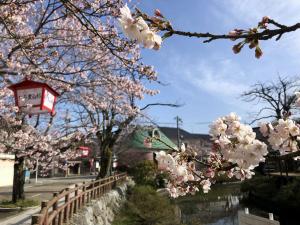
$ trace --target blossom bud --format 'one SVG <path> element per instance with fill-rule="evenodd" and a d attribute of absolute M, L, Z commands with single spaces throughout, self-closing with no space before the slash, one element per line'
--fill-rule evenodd
<path fill-rule="evenodd" d="M 56 57 L 59 55 L 57 51 L 53 51 L 52 53 L 51 51 L 51 56 Z"/>
<path fill-rule="evenodd" d="M 257 46 L 258 46 L 258 40 L 256 39 L 254 40 L 252 40 L 249 45 L 249 48 L 252 49 Z"/>
<path fill-rule="evenodd" d="M 264 16 L 262 19 L 261 23 L 264 24 L 269 23 L 270 18 L 268 16 Z"/>
<path fill-rule="evenodd" d="M 235 36 L 237 36 L 237 33 L 234 29 L 232 32 L 231 30 L 228 34 L 229 36 L 233 36 L 229 39 L 232 40 L 234 40 L 232 41 L 236 40 Z"/>
<path fill-rule="evenodd" d="M 232 40 L 234 40 L 232 41 L 236 40 L 236 36 L 238 36 L 242 34 L 242 30 L 238 29 L 235 29 L 231 31 L 227 34 L 230 36 L 233 36 L 229 39 Z"/>
<path fill-rule="evenodd" d="M 159 9 L 155 9 L 154 14 L 159 17 L 164 18 L 164 17 L 161 13 Z"/>
<path fill-rule="evenodd" d="M 257 46 L 255 50 L 255 56 L 258 60 L 263 54 L 263 53 L 259 46 Z"/>
<path fill-rule="evenodd" d="M 159 50 L 161 46 L 162 45 L 160 45 L 156 43 L 155 42 L 153 49 L 155 50 Z"/>
<path fill-rule="evenodd" d="M 270 18 L 266 16 L 262 18 L 261 22 L 258 23 L 260 24 L 258 24 L 260 28 L 267 29 L 267 25 L 269 22 Z"/>
<path fill-rule="evenodd" d="M 44 49 L 45 48 L 45 44 L 43 43 L 39 44 L 36 46 L 36 49 Z"/>
<path fill-rule="evenodd" d="M 232 49 L 235 54 L 238 54 L 240 52 L 244 45 L 241 41 L 240 43 L 239 43 L 235 45 L 234 45 Z"/>
<path fill-rule="evenodd" d="M 230 40 L 234 41 L 237 39 L 235 37 L 240 34 L 236 31 L 236 29 L 235 29 L 231 31 L 229 31 L 228 35 L 233 37 L 230 38 Z"/>

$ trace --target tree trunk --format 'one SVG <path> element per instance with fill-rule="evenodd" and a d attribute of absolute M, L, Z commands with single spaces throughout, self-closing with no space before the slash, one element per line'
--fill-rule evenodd
<path fill-rule="evenodd" d="M 25 176 L 24 163 L 24 159 L 23 157 L 19 158 L 16 157 L 14 167 L 14 171 L 13 188 L 12 199 L 13 203 L 15 203 L 19 200 L 24 200 L 25 198 L 24 188 L 25 182 Z"/>
<path fill-rule="evenodd" d="M 100 169 L 100 171 L 97 177 L 97 179 L 100 179 L 111 175 L 111 171 L 112 157 L 112 151 L 110 147 L 103 147 L 103 150 L 101 152 Z"/>

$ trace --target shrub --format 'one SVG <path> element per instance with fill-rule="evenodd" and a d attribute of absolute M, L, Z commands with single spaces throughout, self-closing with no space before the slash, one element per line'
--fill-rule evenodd
<path fill-rule="evenodd" d="M 288 211 L 297 211 L 299 207 L 300 197 L 300 178 L 289 178 L 289 179 L 281 177 L 270 177 L 272 178 L 265 177 L 261 177 L 261 178 L 250 180 L 243 182 L 241 187 L 241 191 L 249 193 L 249 198 L 250 202 L 255 203 L 257 207 L 261 207 L 267 210 L 273 210 L 274 212 L 281 213 Z"/>
<path fill-rule="evenodd" d="M 130 174 L 132 175 L 135 181 L 138 185 L 149 185 L 156 188 L 164 188 L 165 186 L 165 179 L 167 178 L 167 174 L 159 172 L 157 169 L 157 167 L 154 162 L 149 160 L 146 160 L 139 163 L 134 167 L 132 169 Z"/>
<path fill-rule="evenodd" d="M 282 186 L 278 191 L 274 198 L 274 201 L 278 202 L 278 204 L 286 206 L 292 208 L 297 208 L 299 207 L 300 197 L 300 180 L 298 179 L 294 179 L 286 185 Z"/>
<path fill-rule="evenodd" d="M 179 225 L 180 223 L 179 218 L 176 214 L 176 206 L 172 205 L 168 197 L 159 195 L 151 186 L 137 186 L 133 188 L 127 202 L 113 223 L 113 225 Z"/>
<path fill-rule="evenodd" d="M 157 172 L 156 166 L 153 161 L 146 160 L 139 163 L 133 168 L 132 173 L 133 176 L 135 181 L 138 185 L 148 185 L 155 186 L 155 179 Z"/>

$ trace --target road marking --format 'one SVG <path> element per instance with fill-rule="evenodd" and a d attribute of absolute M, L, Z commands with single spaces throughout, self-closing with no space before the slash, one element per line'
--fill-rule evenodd
<path fill-rule="evenodd" d="M 34 186 L 25 186 L 25 188 L 29 188 Z"/>
<path fill-rule="evenodd" d="M 37 194 L 29 197 L 31 198 L 36 197 L 42 194 Z"/>

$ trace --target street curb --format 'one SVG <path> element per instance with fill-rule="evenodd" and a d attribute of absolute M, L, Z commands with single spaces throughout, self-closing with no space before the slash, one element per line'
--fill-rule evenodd
<path fill-rule="evenodd" d="M 20 211 L 21 209 L 21 207 L 10 208 L 0 207 L 0 212 L 9 212 Z"/>
<path fill-rule="evenodd" d="M 40 210 L 40 206 L 35 206 L 37 207 L 32 207 L 27 209 L 21 210 L 20 213 L 13 215 L 3 219 L 4 220 L 0 220 L 0 224 L 3 225 L 10 225 L 18 223 L 21 220 L 25 220 L 26 218 L 26 221 L 29 220 L 29 224 L 31 224 L 31 215 L 38 212 Z M 31 213 L 28 215 L 29 211 Z M 23 217 L 25 218 L 22 218 Z"/>

